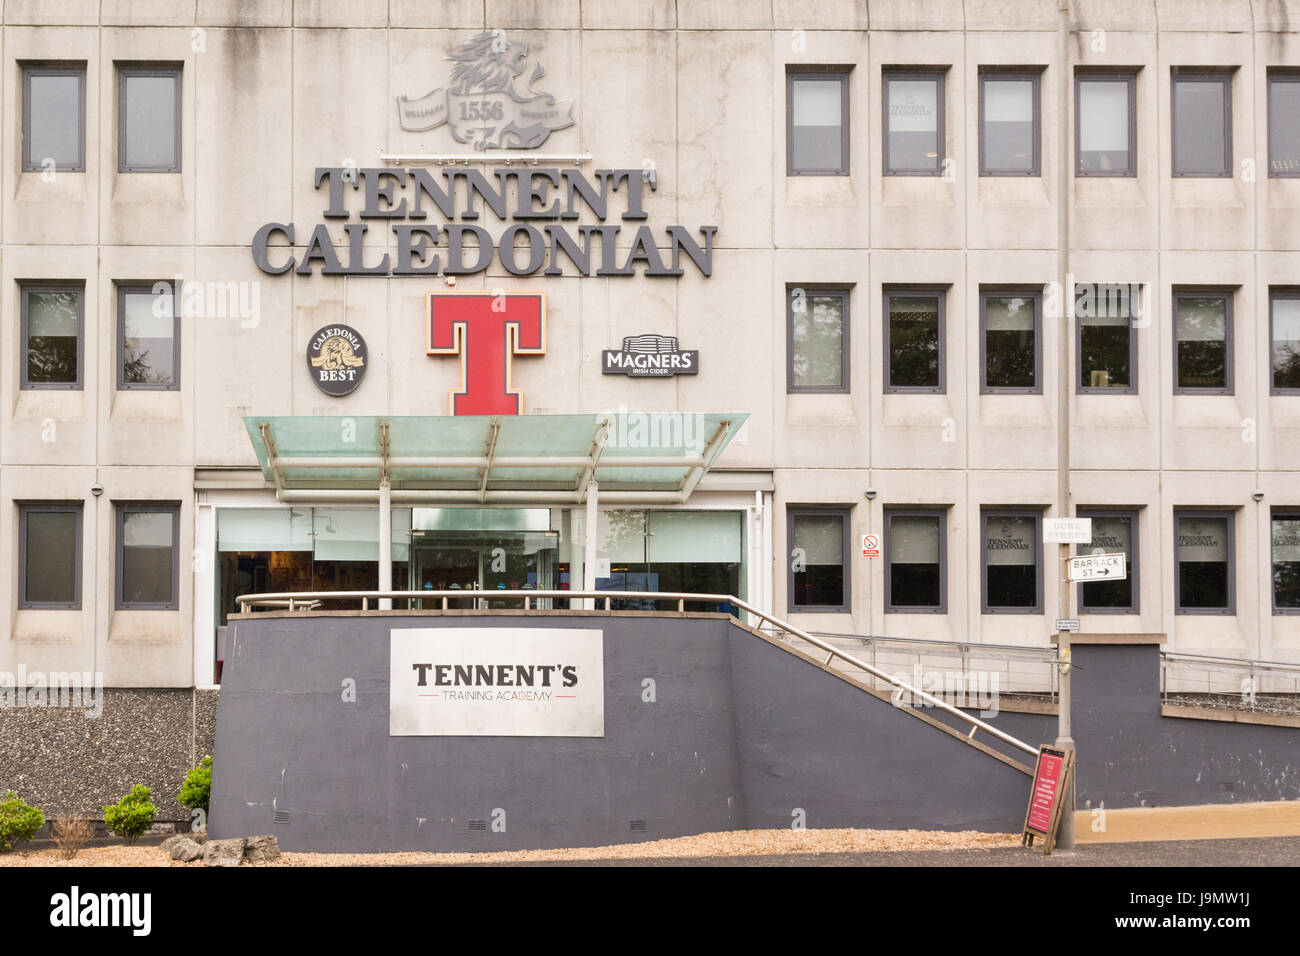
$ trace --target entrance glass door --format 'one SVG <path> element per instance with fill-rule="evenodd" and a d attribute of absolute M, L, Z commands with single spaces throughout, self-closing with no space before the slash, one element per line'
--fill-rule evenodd
<path fill-rule="evenodd" d="M 531 590 L 555 588 L 556 555 L 558 548 L 558 534 L 554 532 L 424 531 L 412 535 L 412 580 L 410 586 L 412 590 Z M 518 607 L 518 599 L 479 598 L 476 605 L 481 608 Z M 460 600 L 448 598 L 448 608 L 470 608 L 475 606 L 473 599 Z M 442 605 L 440 600 L 423 602 L 424 606 L 431 609 Z"/>

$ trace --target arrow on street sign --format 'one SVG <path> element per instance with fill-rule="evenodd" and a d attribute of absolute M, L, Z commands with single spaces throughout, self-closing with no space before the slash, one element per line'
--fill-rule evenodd
<path fill-rule="evenodd" d="M 1127 578 L 1126 560 L 1124 553 L 1113 553 L 1073 557 L 1068 560 L 1068 580 L 1072 582 L 1101 580 L 1122 580 Z"/>

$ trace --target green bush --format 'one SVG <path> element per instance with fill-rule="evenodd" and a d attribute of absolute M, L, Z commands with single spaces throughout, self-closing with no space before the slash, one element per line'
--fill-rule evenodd
<path fill-rule="evenodd" d="M 0 853 L 11 851 L 21 843 L 31 840 L 44 824 L 44 816 L 40 811 L 20 800 L 14 791 L 9 791 L 4 801 L 0 803 Z"/>
<path fill-rule="evenodd" d="M 190 770 L 177 798 L 180 804 L 191 810 L 202 810 L 206 814 L 208 810 L 212 773 L 212 756 L 204 756 L 199 765 Z"/>
<path fill-rule="evenodd" d="M 109 831 L 122 837 L 129 844 L 134 843 L 137 838 L 147 830 L 157 813 L 157 808 L 150 802 L 151 790 L 143 785 L 135 785 L 129 794 L 125 795 L 117 804 L 103 806 L 106 826 Z"/>

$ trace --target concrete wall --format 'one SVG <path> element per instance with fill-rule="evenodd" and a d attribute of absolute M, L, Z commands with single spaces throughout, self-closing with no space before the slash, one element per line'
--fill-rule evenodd
<path fill-rule="evenodd" d="M 216 837 L 273 831 L 286 849 L 494 849 L 609 844 L 719 830 L 790 826 L 800 812 L 808 827 L 925 827 L 1012 831 L 1023 821 L 1028 776 L 714 615 L 632 617 L 592 615 L 529 616 L 528 627 L 594 627 L 605 631 L 605 736 L 601 738 L 388 737 L 390 628 L 443 626 L 508 627 L 526 623 L 513 616 L 313 616 L 311 621 L 260 615 L 239 621 L 220 694 L 210 825 Z M 343 679 L 356 680 L 356 702 L 343 702 Z M 505 811 L 506 832 L 489 829 L 496 810 Z M 655 702 L 643 701 L 643 679 L 655 680 Z M 489 820 L 487 832 L 470 832 L 469 820 Z M 289 823 L 275 824 L 275 811 L 287 811 Z M 631 820 L 645 820 L 645 831 L 630 831 Z"/>
<path fill-rule="evenodd" d="M 148 786 L 158 813 L 156 821 L 189 825 L 191 812 L 175 800 L 188 772 L 202 757 L 213 753 L 217 706 L 216 690 L 118 689 L 104 689 L 100 713 L 88 718 L 85 707 L 0 707 L 0 795 L 11 789 L 27 802 L 41 810 L 49 823 L 60 813 L 102 821 L 104 805 L 116 802 L 136 784 Z"/>
<path fill-rule="evenodd" d="M 457 152 L 445 128 L 416 134 L 399 129 L 392 100 L 445 84 L 444 49 L 479 29 L 504 28 L 530 44 L 547 69 L 540 88 L 578 100 L 577 125 L 552 134 L 545 151 L 593 154 L 592 168 L 654 164 L 660 184 L 646 204 L 653 224 L 718 225 L 712 279 L 511 278 L 498 267 L 459 286 L 548 291 L 550 354 L 514 364 L 531 411 L 746 410 L 753 417 L 718 465 L 774 472 L 774 608 L 786 610 L 786 503 L 853 506 L 854 535 L 880 529 L 885 505 L 947 506 L 950 568 L 947 615 L 884 614 L 882 562 L 856 564 L 850 613 L 798 616 L 800 625 L 826 630 L 1045 645 L 1056 612 L 1057 576 L 1045 574 L 1044 614 L 981 615 L 977 521 L 980 505 L 1050 505 L 1055 498 L 1057 323 L 1044 322 L 1044 395 L 979 395 L 977 290 L 989 282 L 1041 283 L 1054 277 L 1058 197 L 1070 199 L 1071 269 L 1083 282 L 1117 277 L 1150 285 L 1154 320 L 1139 332 L 1137 396 L 1071 396 L 1074 504 L 1141 507 L 1142 613 L 1085 617 L 1093 632 L 1166 633 L 1170 650 L 1300 661 L 1300 617 L 1272 615 L 1267 585 L 1269 507 L 1300 505 L 1300 398 L 1268 395 L 1267 290 L 1300 277 L 1300 181 L 1266 176 L 1266 70 L 1300 64 L 1298 0 L 1074 0 L 1068 65 L 1056 62 L 1055 0 L 802 0 L 463 2 L 277 0 L 269 3 L 6 0 L 3 9 L 0 143 L 0 455 L 0 554 L 16 549 L 16 501 L 56 497 L 87 503 L 84 611 L 18 613 L 12 573 L 0 577 L 0 668 L 99 669 L 111 686 L 190 686 L 194 627 L 194 562 L 181 560 L 181 609 L 126 617 L 111 612 L 111 502 L 134 499 L 181 500 L 182 555 L 190 555 L 196 467 L 243 468 L 237 486 L 263 488 L 240 417 L 247 414 L 444 414 L 458 363 L 424 355 L 423 278 L 266 277 L 252 265 L 251 236 L 268 219 L 314 226 L 327 200 L 311 184 L 315 166 L 378 165 L 380 152 Z M 194 317 L 183 324 L 180 392 L 125 393 L 114 390 L 115 281 L 169 279 L 179 273 L 191 282 L 256 284 L 259 314 Z M 1055 82 L 1076 65 L 1137 67 L 1137 178 L 1077 180 L 1057 167 L 1057 144 L 1074 126 L 1056 113 Z M 21 171 L 21 61 L 86 61 L 87 171 L 44 179 Z M 85 390 L 24 392 L 18 385 L 18 279 L 85 280 Z M 181 174 L 117 173 L 115 61 L 166 60 L 183 64 Z M 881 175 L 881 68 L 908 63 L 945 67 L 945 129 L 953 180 Z M 1172 287 L 1195 281 L 1236 286 L 1236 395 L 1173 396 L 1169 308 Z M 947 285 L 947 395 L 885 395 L 880 382 L 883 284 Z M 1189 65 L 1233 67 L 1234 179 L 1174 179 L 1170 176 L 1169 69 Z M 981 65 L 1042 66 L 1042 176 L 1020 179 L 978 176 L 977 91 Z M 851 393 L 786 394 L 786 286 L 817 281 L 851 284 Z M 850 176 L 785 176 L 785 68 L 850 63 Z M 1237 510 L 1237 614 L 1210 618 L 1173 613 L 1173 507 L 1220 504 Z M 363 386 L 346 399 L 329 399 L 311 385 L 302 356 L 312 331 L 339 320 L 359 328 L 373 361 Z M 636 382 L 598 373 L 599 353 L 633 332 L 672 333 L 704 363 L 699 376 Z M 391 233 L 371 229 L 368 257 L 388 251 Z"/>

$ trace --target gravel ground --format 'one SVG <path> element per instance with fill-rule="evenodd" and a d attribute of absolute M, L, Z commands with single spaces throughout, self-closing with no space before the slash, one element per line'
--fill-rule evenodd
<path fill-rule="evenodd" d="M 296 867 L 358 865 L 499 864 L 610 860 L 662 860 L 694 857 L 721 858 L 858 853 L 889 851 L 985 850 L 1019 846 L 1019 835 L 940 831 L 839 829 L 793 831 L 784 829 L 717 832 L 672 839 L 602 847 L 474 853 L 399 852 L 362 854 L 340 854 L 285 852 L 277 862 L 257 865 Z M 0 866 L 203 866 L 201 862 L 186 864 L 169 860 L 158 846 L 134 846 L 86 847 L 71 861 L 62 860 L 55 849 L 41 849 L 0 855 Z"/>

